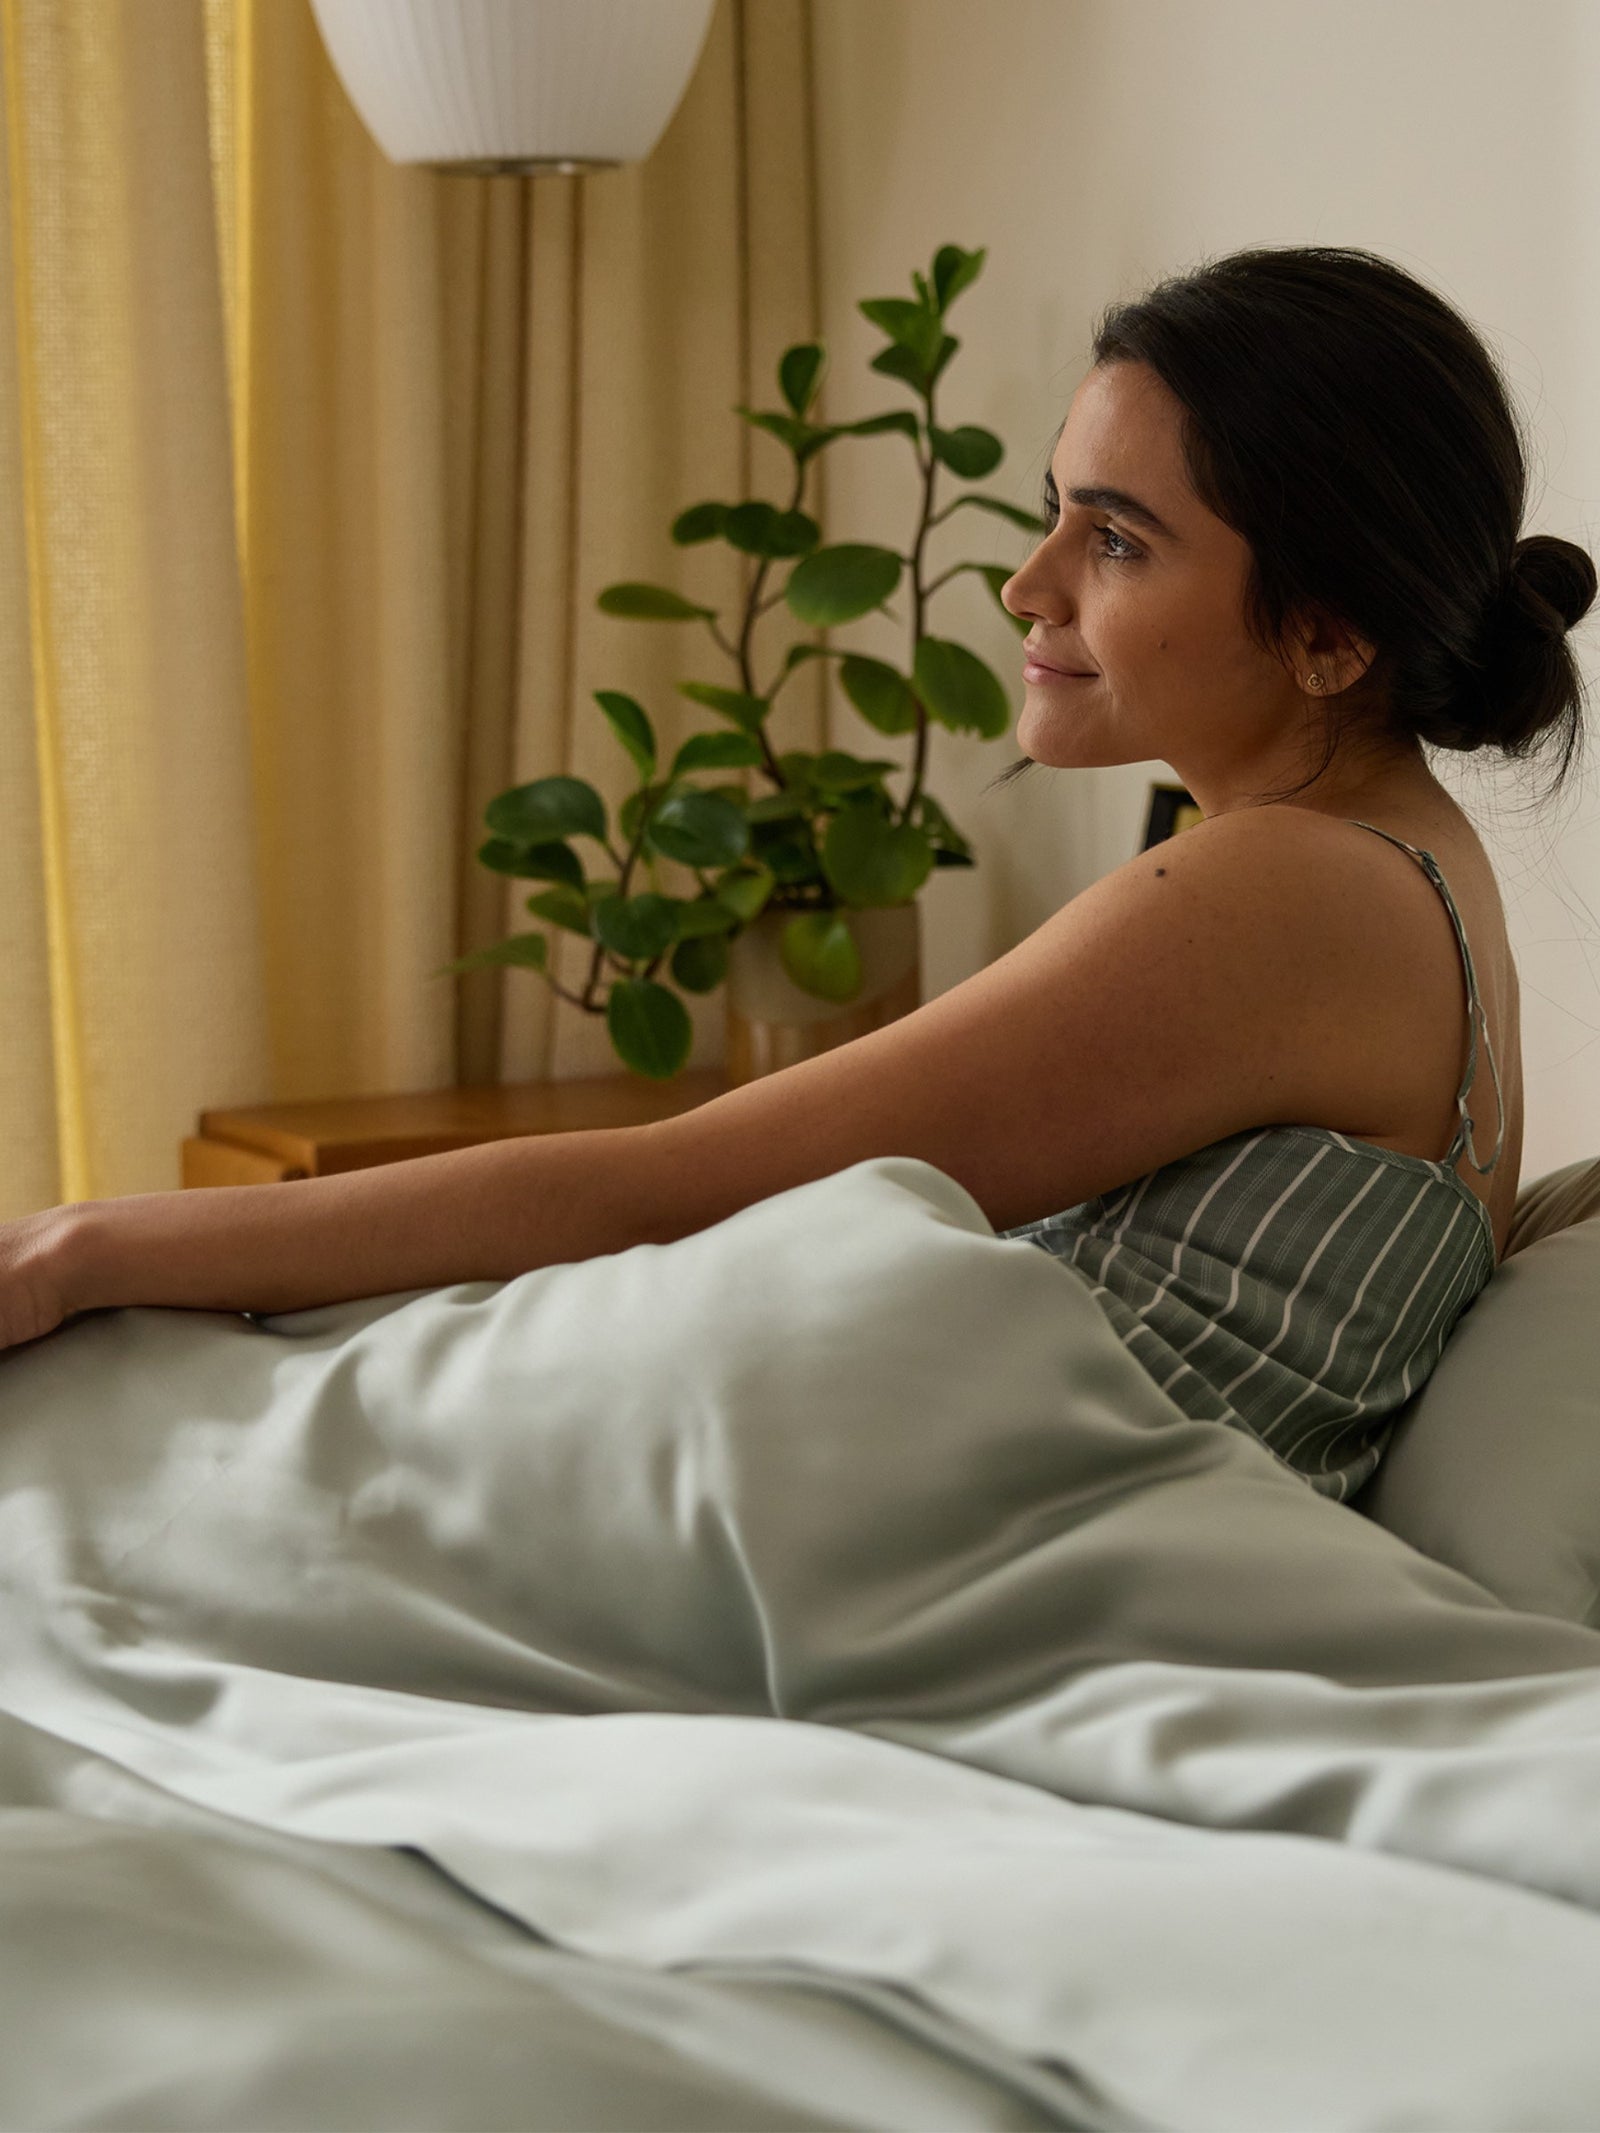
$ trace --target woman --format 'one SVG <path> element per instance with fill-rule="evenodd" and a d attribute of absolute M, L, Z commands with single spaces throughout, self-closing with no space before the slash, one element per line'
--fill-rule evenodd
<path fill-rule="evenodd" d="M 1493 1272 L 1513 1215 L 1523 1123 L 1515 974 L 1492 870 L 1470 823 L 1428 768 L 1426 746 L 1525 754 L 1549 732 L 1565 738 L 1564 779 L 1581 735 L 1581 679 L 1565 637 L 1597 589 L 1591 557 L 1559 538 L 1519 539 L 1527 472 L 1513 409 L 1493 359 L 1464 318 L 1397 266 L 1357 249 L 1315 247 L 1237 252 L 1110 311 L 1058 437 L 1045 487 L 1052 530 L 1004 588 L 1011 613 L 1029 619 L 1019 768 L 1166 761 L 1201 806 L 1203 822 L 1095 883 L 1005 956 L 898 1023 L 657 1126 L 504 1142 L 290 1186 L 147 1195 L 49 1210 L 0 1230 L 0 1342 L 36 1339 L 74 1313 L 134 1303 L 267 1312 L 520 1272 L 691 1234 L 764 1197 L 878 1154 L 923 1157 L 963 1184 L 1001 1234 L 1029 1237 L 1083 1274 L 1132 1351 L 1183 1408 L 1249 1428 L 1323 1493 L 1348 1496 L 1376 1464 L 1388 1421 L 1431 1370 L 1450 1328 Z M 1499 1108 L 1485 1155 L 1466 1104 L 1484 1062 Z"/>

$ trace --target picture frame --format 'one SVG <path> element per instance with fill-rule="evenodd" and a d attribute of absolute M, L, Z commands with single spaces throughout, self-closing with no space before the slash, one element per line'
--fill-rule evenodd
<path fill-rule="evenodd" d="M 1152 781 L 1141 850 L 1147 850 L 1171 837 L 1197 825 L 1204 819 L 1202 809 L 1182 784 Z"/>

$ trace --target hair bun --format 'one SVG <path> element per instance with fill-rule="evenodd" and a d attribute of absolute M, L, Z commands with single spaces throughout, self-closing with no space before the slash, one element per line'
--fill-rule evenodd
<path fill-rule="evenodd" d="M 1589 552 L 1564 538 L 1539 534 L 1519 539 L 1513 550 L 1506 611 L 1545 637 L 1562 636 L 1588 612 L 1597 594 L 1597 572 Z"/>

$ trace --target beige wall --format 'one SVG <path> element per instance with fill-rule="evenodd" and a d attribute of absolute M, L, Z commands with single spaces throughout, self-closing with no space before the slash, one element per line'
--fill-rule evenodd
<path fill-rule="evenodd" d="M 1319 0 L 1206 0 L 815 0 L 824 329 L 832 360 L 825 414 L 844 420 L 909 400 L 866 366 L 880 339 L 854 309 L 861 296 L 902 293 L 941 242 L 989 247 L 984 273 L 951 315 L 962 344 L 941 391 L 942 418 L 986 424 L 1007 440 L 1008 458 L 984 487 L 1035 508 L 1052 437 L 1083 369 L 1093 317 L 1162 274 L 1248 244 L 1348 243 L 1392 257 L 1461 305 L 1504 359 L 1540 444 L 1525 530 L 1559 532 L 1600 552 L 1600 144 L 1593 122 L 1594 85 L 1600 82 L 1600 8 L 1590 0 Z M 1526 811 L 1527 783 L 1441 754 L 1436 770 L 1475 818 L 1498 868 L 1522 981 L 1526 1091 L 1525 1181 L 1600 1147 L 1600 688 L 1595 689 L 1589 774 L 1553 812 Z M 1164 763 L 1034 775 L 980 801 L 981 787 L 1016 750 L 934 731 L 927 784 L 974 840 L 977 868 L 936 872 L 925 891 L 928 996 L 966 977 L 1139 846 L 1150 782 L 1175 775 Z M 827 453 L 827 508 L 832 536 L 906 541 L 916 509 L 909 449 L 893 437 L 843 441 Z M 985 653 L 1021 704 L 1019 639 L 970 574 L 936 596 L 933 625 Z M 1016 567 L 1028 537 L 970 511 L 935 532 L 934 568 L 965 555 Z M 833 741 L 869 753 L 908 752 L 872 732 L 840 697 L 833 709 Z M 861 649 L 903 655 L 905 631 L 875 617 L 850 634 Z M 1573 639 L 1592 678 L 1595 640 L 1587 623 Z M 1479 1148 L 1492 1144 L 1492 1102 L 1480 1117 Z"/>

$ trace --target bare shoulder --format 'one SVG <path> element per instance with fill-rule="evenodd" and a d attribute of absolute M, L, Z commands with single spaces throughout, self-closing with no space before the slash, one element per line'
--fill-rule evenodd
<path fill-rule="evenodd" d="M 1452 940 L 1450 923 L 1439 893 L 1416 859 L 1356 821 L 1280 804 L 1215 817 L 1140 856 L 1160 868 L 1193 901 L 1195 916 L 1234 938 L 1229 950 L 1262 981 L 1279 987 L 1285 1008 L 1297 1001 L 1314 1024 L 1358 1028 L 1385 1039 L 1415 1017 L 1408 1014 L 1420 973 L 1431 969 L 1454 1009 L 1460 981 L 1457 955 L 1438 951 Z M 1382 821 L 1374 826 L 1422 850 L 1440 843 L 1414 822 L 1398 828 Z M 1304 1093 L 1325 1102 L 1327 1093 L 1313 1080 Z"/>
<path fill-rule="evenodd" d="M 1415 862 L 1392 850 L 1394 870 L 1372 860 L 1385 846 L 1340 818 L 1285 806 L 1266 806 L 1213 817 L 1143 852 L 1099 880 L 1051 920 L 1082 925 L 1096 908 L 1154 922 L 1164 903 L 1183 918 L 1186 944 L 1215 949 L 1261 977 L 1281 963 L 1284 977 L 1313 950 L 1324 980 L 1334 978 L 1340 946 L 1372 953 L 1371 919 L 1393 907 L 1393 881 L 1406 870 L 1419 874 Z"/>
<path fill-rule="evenodd" d="M 1520 1116 L 1517 976 L 1494 868 L 1472 824 L 1459 810 L 1430 814 L 1390 810 L 1353 820 L 1290 808 L 1263 808 L 1201 825 L 1213 843 L 1210 858 L 1262 915 L 1262 938 L 1294 993 L 1287 965 L 1300 952 L 1310 957 L 1321 1000 L 1308 1004 L 1308 1029 L 1321 1029 L 1316 1048 L 1285 1053 L 1285 1072 L 1295 1075 L 1299 1119 L 1420 1156 L 1442 1156 L 1455 1128 L 1454 1099 L 1467 1038 L 1465 989 L 1459 945 L 1443 896 L 1415 857 L 1385 840 L 1391 836 L 1432 857 L 1451 892 L 1494 1030 L 1497 1056 L 1508 1061 Z"/>
<path fill-rule="evenodd" d="M 995 1228 L 1008 1228 L 1106 1191 L 1223 1138 L 1259 1125 L 1328 1123 L 1361 1132 L 1350 1098 L 1362 1085 L 1346 1037 L 1373 1002 L 1373 958 L 1398 896 L 1369 865 L 1374 840 L 1327 818 L 1266 810 L 1210 820 L 1133 858 L 1094 883 L 992 964 L 891 1025 L 649 1129 L 680 1231 L 702 1227 L 755 1199 L 881 1153 L 920 1156 L 965 1185 Z M 1380 1079 L 1391 1066 L 1395 1035 L 1381 1006 L 1370 1026 L 1372 1072 Z M 1389 1093 L 1375 1088 L 1372 1106 L 1381 1114 Z"/>

